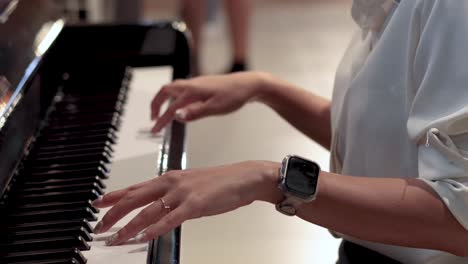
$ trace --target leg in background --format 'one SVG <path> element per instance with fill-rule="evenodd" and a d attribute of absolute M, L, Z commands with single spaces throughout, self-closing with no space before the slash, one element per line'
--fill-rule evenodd
<path fill-rule="evenodd" d="M 199 73 L 198 57 L 200 53 L 202 29 L 205 21 L 205 4 L 206 0 L 182 0 L 182 16 L 192 33 L 193 45 L 192 71 L 194 75 L 198 75 Z"/>
<path fill-rule="evenodd" d="M 225 6 L 226 12 L 228 19 L 231 35 L 231 40 L 233 52 L 233 60 L 232 65 L 231 72 L 238 71 L 242 71 L 247 69 L 246 65 L 247 61 L 248 45 L 249 30 L 251 10 L 250 7 L 250 0 L 225 0 Z"/>

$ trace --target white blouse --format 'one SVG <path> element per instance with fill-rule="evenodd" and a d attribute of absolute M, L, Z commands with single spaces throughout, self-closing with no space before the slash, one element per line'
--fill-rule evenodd
<path fill-rule="evenodd" d="M 347 175 L 378 177 L 407 177 L 423 179 L 435 190 L 461 225 L 468 229 L 468 0 L 354 0 L 352 14 L 360 28 L 351 43 L 340 65 L 336 76 L 332 107 L 332 146 L 331 171 Z M 468 263 L 468 258 L 461 258 L 439 251 L 391 246 L 344 237 L 405 263 L 441 263 L 445 264 Z"/>

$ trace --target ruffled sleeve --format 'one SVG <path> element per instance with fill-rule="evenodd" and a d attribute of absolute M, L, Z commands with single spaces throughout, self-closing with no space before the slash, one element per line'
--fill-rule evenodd
<path fill-rule="evenodd" d="M 468 1 L 427 0 L 422 8 L 419 24 L 421 32 L 415 54 L 411 79 L 414 89 L 409 91 L 413 99 L 407 125 L 410 138 L 418 145 L 418 167 L 419 177 L 427 182 L 443 200 L 451 212 L 463 227 L 468 230 Z"/>

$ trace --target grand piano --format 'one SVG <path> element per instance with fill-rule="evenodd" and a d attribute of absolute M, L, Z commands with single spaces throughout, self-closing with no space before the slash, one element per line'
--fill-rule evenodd
<path fill-rule="evenodd" d="M 102 246 L 102 238 L 92 236 L 92 229 L 95 222 L 104 212 L 92 207 L 90 201 L 107 191 L 119 188 L 163 173 L 168 170 L 184 168 L 184 148 L 185 126 L 176 122 L 172 123 L 159 138 L 135 137 L 142 124 L 149 123 L 149 101 L 161 84 L 156 82 L 139 91 L 131 85 L 135 69 L 141 67 L 158 67 L 151 74 L 165 74 L 167 79 L 187 78 L 189 74 L 189 44 L 185 25 L 180 22 L 163 22 L 151 24 L 113 25 L 69 25 L 61 17 L 57 2 L 52 0 L 0 0 L 0 263 L 102 263 L 108 253 L 114 257 L 108 263 L 129 263 L 130 258 L 121 257 Z M 180 239 L 180 227 L 146 245 L 131 245 L 119 247 L 122 254 L 132 255 L 136 257 L 132 263 L 179 263 Z M 128 165 L 127 161 L 133 159 L 136 154 L 139 158 L 140 165 Z M 141 165 L 149 168 L 137 170 Z M 139 75 L 150 74 L 144 70 Z"/>

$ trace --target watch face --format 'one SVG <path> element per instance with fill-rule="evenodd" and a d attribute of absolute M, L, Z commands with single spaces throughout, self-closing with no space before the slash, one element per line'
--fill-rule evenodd
<path fill-rule="evenodd" d="M 318 180 L 318 177 L 320 170 L 319 166 L 313 162 L 306 160 L 294 156 L 289 159 L 285 184 L 289 192 L 304 198 L 309 198 L 315 194 Z"/>

